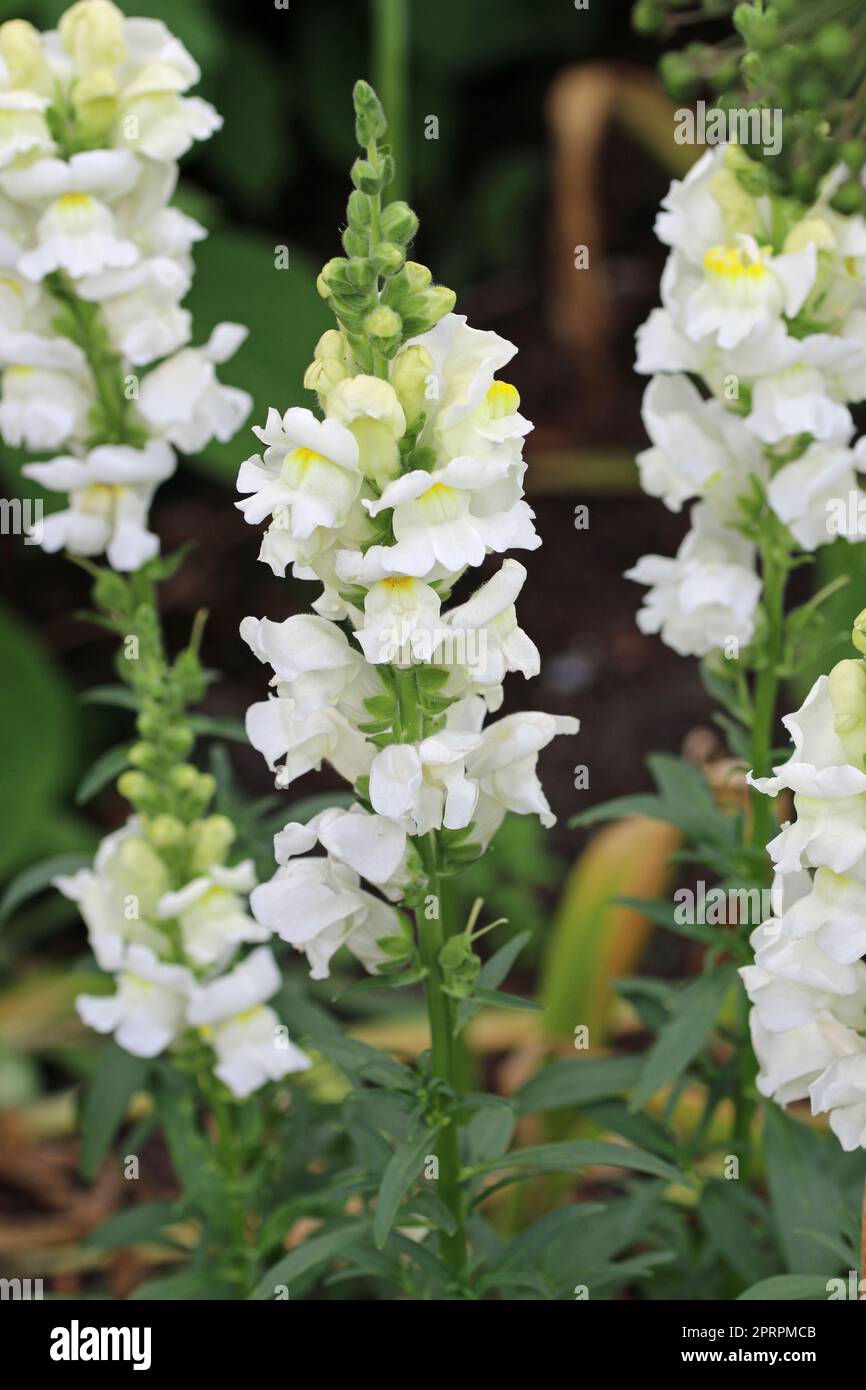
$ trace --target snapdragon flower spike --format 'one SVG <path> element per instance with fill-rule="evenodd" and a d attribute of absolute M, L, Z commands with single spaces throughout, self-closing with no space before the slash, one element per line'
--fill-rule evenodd
<path fill-rule="evenodd" d="M 577 733 L 577 719 L 529 712 L 484 723 L 501 706 L 507 673 L 538 674 L 539 652 L 519 626 L 515 604 L 527 574 L 522 564 L 506 557 L 482 584 L 475 572 L 492 556 L 540 545 L 523 491 L 523 441 L 533 426 L 521 413 L 518 390 L 498 376 L 515 355 L 516 347 L 496 333 L 472 329 L 425 267 L 405 257 L 418 221 L 404 203 L 380 207 L 388 171 L 374 140 L 355 178 L 344 243 L 353 254 L 327 263 L 318 285 L 338 323 L 321 337 L 305 379 L 320 409 L 270 409 L 265 427 L 254 430 L 265 449 L 240 465 L 238 506 L 249 524 L 268 523 L 260 556 L 275 572 L 320 582 L 314 615 L 244 619 L 240 632 L 258 658 L 272 669 L 270 697 L 249 709 L 246 732 L 284 786 L 326 761 L 354 787 L 358 801 L 349 812 L 327 810 L 304 827 L 290 824 L 274 842 L 279 870 L 250 896 L 253 915 L 307 956 L 315 979 L 328 975 L 333 954 L 343 945 L 372 973 L 396 958 L 406 928 L 395 904 L 414 904 L 428 879 L 421 841 L 436 836 L 438 866 L 449 872 L 449 845 L 459 844 L 464 860 L 483 852 L 508 811 L 555 821 L 535 771 L 539 754 L 557 733 Z M 355 93 L 360 125 L 385 129 L 373 91 L 361 83 Z M 459 602 L 450 595 L 463 580 Z"/>
<path fill-rule="evenodd" d="M 866 851 L 866 662 L 852 659 L 839 662 L 829 675 L 818 678 L 800 710 L 784 719 L 795 746 L 792 756 L 768 777 L 751 779 L 758 790 L 768 795 L 793 794 L 794 820 L 785 824 L 767 847 L 776 867 L 774 914 L 751 935 L 756 961 L 740 972 L 752 1005 L 751 1032 L 760 1067 L 758 1089 L 781 1104 L 808 1098 L 814 1114 L 827 1113 L 832 1130 L 847 1151 L 866 1146 Z M 861 613 L 853 638 L 860 651 L 866 650 L 862 634 L 865 615 Z"/>
<path fill-rule="evenodd" d="M 264 1083 L 307 1068 L 310 1060 L 293 1044 L 267 1002 L 279 989 L 280 973 L 268 945 L 272 931 L 249 913 L 246 899 L 257 883 L 252 861 L 224 863 L 235 829 L 223 816 L 193 820 L 186 828 L 177 822 L 165 848 L 165 824 L 133 818 L 101 842 L 92 868 L 52 880 L 58 890 L 79 906 L 98 965 L 116 978 L 114 995 L 80 995 L 75 1003 L 83 1021 L 100 1033 L 111 1033 L 122 1047 L 137 1056 L 152 1057 L 167 1051 L 178 1053 L 204 1043 L 213 1051 L 213 1071 L 237 1097 L 245 1097 Z M 178 880 L 178 862 L 194 875 L 182 884 Z M 246 958 L 239 954 L 247 942 L 258 945 Z"/>
<path fill-rule="evenodd" d="M 214 368 L 234 354 L 247 332 L 240 325 L 220 324 L 203 347 L 189 347 L 194 325 L 183 303 L 192 279 L 191 248 L 207 234 L 196 221 L 170 206 L 178 176 L 177 161 L 198 140 L 210 138 L 222 120 L 206 101 L 185 95 L 201 76 L 191 56 L 160 20 L 126 18 L 110 0 L 80 0 L 62 15 L 56 31 L 42 33 L 18 19 L 0 25 L 0 199 L 2 203 L 0 315 L 0 434 L 7 444 L 56 458 L 25 467 L 25 473 L 50 491 L 69 495 L 69 506 L 50 517 L 34 537 L 46 548 L 90 557 L 104 552 L 117 571 L 136 571 L 156 553 L 157 543 L 146 522 L 154 488 L 175 470 L 175 449 L 194 454 L 213 439 L 229 440 L 249 413 L 248 393 L 220 384 Z"/>
<path fill-rule="evenodd" d="M 840 167 L 827 174 L 810 206 L 771 193 L 764 171 L 736 146 L 716 146 L 701 157 L 682 182 L 674 181 L 656 221 L 656 234 L 670 250 L 661 283 L 662 307 L 654 310 L 637 334 L 637 370 L 650 376 L 642 416 L 653 446 L 638 456 L 642 487 L 676 512 L 693 499 L 692 528 L 675 560 L 646 556 L 628 574 L 650 588 L 639 622 L 683 655 L 704 655 L 753 638 L 761 585 L 753 539 L 755 496 L 788 536 L 790 552 L 814 550 L 841 535 L 852 542 L 863 538 L 857 522 L 865 494 L 858 479 L 864 464 L 862 441 L 851 448 L 854 425 L 849 405 L 866 399 L 866 221 L 861 212 L 839 213 L 834 196 L 846 174 Z"/>

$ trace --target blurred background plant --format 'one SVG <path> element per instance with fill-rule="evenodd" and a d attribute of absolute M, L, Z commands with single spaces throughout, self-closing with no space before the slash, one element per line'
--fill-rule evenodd
<path fill-rule="evenodd" d="M 561 825 L 548 837 L 529 818 L 507 822 L 492 851 L 460 881 L 450 910 L 466 916 L 476 896 L 509 924 L 496 933 L 496 988 L 530 934 L 509 989 L 543 998 L 545 1014 L 480 1010 L 466 1033 L 463 1068 L 515 1101 L 519 1141 L 612 1134 L 674 1154 L 700 1125 L 702 1083 L 687 1071 L 646 1110 L 634 1114 L 621 1098 L 638 1081 L 640 1058 L 670 1004 L 664 989 L 697 973 L 696 943 L 657 929 L 644 912 L 614 899 L 648 900 L 670 889 L 670 859 L 682 836 L 660 821 L 638 817 L 597 831 L 588 846 L 564 826 L 569 815 L 649 782 L 642 765 L 649 748 L 684 749 L 696 766 L 713 766 L 725 752 L 696 668 L 634 628 L 635 591 L 621 574 L 645 550 L 673 553 L 686 525 L 639 492 L 633 454 L 644 445 L 631 335 L 656 301 L 664 252 L 651 233 L 660 196 L 700 151 L 674 143 L 673 106 L 653 70 L 660 52 L 625 0 L 528 6 L 521 0 L 328 0 L 242 7 L 224 0 L 135 0 L 128 12 L 165 19 L 202 66 L 201 92 L 225 114 L 225 128 L 185 164 L 178 202 L 207 226 L 189 302 L 200 338 L 221 318 L 247 323 L 251 334 L 224 376 L 254 394 L 254 421 L 271 405 L 309 404 L 301 385 L 309 347 L 329 321 L 315 288 L 316 267 L 331 253 L 345 198 L 345 169 L 354 152 L 346 109 L 354 80 L 369 66 L 399 132 L 403 186 L 420 213 L 423 253 L 473 322 L 519 342 L 515 381 L 536 430 L 529 442 L 527 489 L 545 545 L 524 593 L 523 623 L 542 650 L 544 675 L 528 698 L 554 712 L 581 714 L 588 777 L 555 745 L 542 771 Z M 11 536 L 0 547 L 4 795 L 0 804 L 0 873 L 8 882 L 0 947 L 0 1272 L 54 1276 L 58 1292 L 92 1287 L 90 1271 L 104 1271 L 111 1294 L 122 1296 L 196 1239 L 188 1228 L 155 1243 L 156 1213 L 137 1224 L 107 1151 L 122 1123 L 140 1140 L 149 1119 L 138 1101 L 105 1120 L 81 1155 L 74 1135 L 78 1084 L 98 1066 L 100 1042 L 80 1027 L 71 1004 L 91 971 L 72 905 L 43 889 L 49 875 L 78 865 L 123 817 L 109 762 L 82 784 L 81 771 L 130 734 L 123 714 L 77 694 L 110 678 L 112 642 L 103 631 L 65 615 L 86 601 L 86 582 Z M 563 1296 L 569 1280 L 593 1284 L 594 1296 L 718 1297 L 782 1272 L 808 1279 L 851 1263 L 853 1168 L 818 1135 L 777 1114 L 768 1141 L 790 1156 L 802 1181 L 786 1182 L 769 1226 L 760 1194 L 714 1180 L 701 1196 L 619 1176 L 599 1167 L 581 1180 L 545 1176 L 488 1199 L 492 1224 L 513 1234 L 552 1205 L 580 1199 L 557 1223 L 536 1297 Z M 245 436 L 209 449 L 162 491 L 153 518 L 166 552 L 191 539 L 192 557 L 165 586 L 167 639 L 177 647 L 202 603 L 212 609 L 203 658 L 224 677 L 209 691 L 203 720 L 222 803 L 242 827 L 242 848 L 268 866 L 273 829 L 318 807 L 277 796 L 237 726 L 260 681 L 236 633 L 245 614 L 302 610 L 305 596 L 251 561 L 253 541 L 227 496 L 252 440 Z M 337 1007 L 354 1038 L 411 1057 L 427 1044 L 420 997 L 352 994 Z M 347 974 L 309 992 L 299 975 L 286 1000 L 294 1034 L 322 1038 L 331 1026 L 318 1005 L 352 982 Z M 169 1159 L 157 1144 L 135 1202 L 169 1203 L 175 1190 Z M 51 27 L 65 0 L 0 0 L 0 16 Z M 20 476 L 21 455 L 2 450 L 0 487 L 7 498 L 43 496 Z M 311 1125 L 344 1086 L 336 1063 L 317 1072 Z M 689 30 L 688 42 L 718 39 L 732 5 L 705 6 L 705 26 Z M 406 43 L 407 86 L 394 85 L 386 43 Z M 830 574 L 857 558 L 839 543 L 821 561 Z M 288 1208 L 282 1215 L 290 1247 L 310 1233 Z M 575 1053 L 575 1024 L 590 1024 L 592 1058 Z M 87 1239 L 119 1207 L 107 1241 Z M 832 1199 L 835 1227 L 829 1235 L 823 1204 Z M 826 669 L 833 656 L 815 651 L 815 670 Z M 411 9 L 405 33 L 392 22 Z"/>

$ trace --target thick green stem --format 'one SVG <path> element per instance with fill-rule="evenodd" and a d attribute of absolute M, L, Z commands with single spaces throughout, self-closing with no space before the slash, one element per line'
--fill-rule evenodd
<path fill-rule="evenodd" d="M 405 0 L 374 0 L 373 15 L 374 83 L 388 118 L 388 132 L 391 151 L 395 161 L 396 173 L 392 193 L 395 198 L 406 198 L 408 185 L 408 155 L 406 134 L 408 48 L 408 7 Z"/>

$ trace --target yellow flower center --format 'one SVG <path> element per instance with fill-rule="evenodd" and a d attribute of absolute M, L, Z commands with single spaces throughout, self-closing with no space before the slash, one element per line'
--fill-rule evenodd
<path fill-rule="evenodd" d="M 92 201 L 89 194 L 77 192 L 62 194 L 58 200 L 58 204 L 63 210 L 71 209 L 88 205 Z"/>
<path fill-rule="evenodd" d="M 393 591 L 401 591 L 410 588 L 416 581 L 410 576 L 389 576 L 382 581 L 382 585 Z"/>
<path fill-rule="evenodd" d="M 731 246 L 716 246 L 707 251 L 704 262 L 707 270 L 716 276 L 731 280 L 737 280 L 745 276 L 752 279 L 761 279 L 767 274 L 766 268 L 761 261 L 750 260 L 741 247 Z M 769 248 L 761 248 L 765 251 Z"/>
<path fill-rule="evenodd" d="M 508 382 L 496 380 L 491 385 L 487 393 L 486 400 L 492 418 L 499 418 L 516 413 L 520 405 L 520 395 L 516 388 Z"/>

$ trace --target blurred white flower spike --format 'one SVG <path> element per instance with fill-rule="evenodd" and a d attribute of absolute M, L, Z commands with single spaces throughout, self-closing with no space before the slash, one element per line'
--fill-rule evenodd
<path fill-rule="evenodd" d="M 196 221 L 170 206 L 178 176 L 177 159 L 219 129 L 222 121 L 212 105 L 186 92 L 199 81 L 199 69 L 184 47 L 159 20 L 128 18 L 109 0 L 80 0 L 62 15 L 56 31 L 41 33 L 23 19 L 0 24 L 0 263 L 0 434 L 6 443 L 39 455 L 59 451 L 56 458 L 27 465 L 25 473 L 48 490 L 69 494 L 69 507 L 49 518 L 38 537 L 44 548 L 89 557 L 105 553 L 112 568 L 136 571 L 157 553 L 158 543 L 146 522 L 154 490 L 175 468 L 174 449 L 195 454 L 214 439 L 228 441 L 248 416 L 252 400 L 245 391 L 219 384 L 214 367 L 234 354 L 247 332 L 241 325 L 219 324 L 204 347 L 189 347 L 194 324 L 183 302 L 192 281 L 191 247 L 207 234 Z"/>

